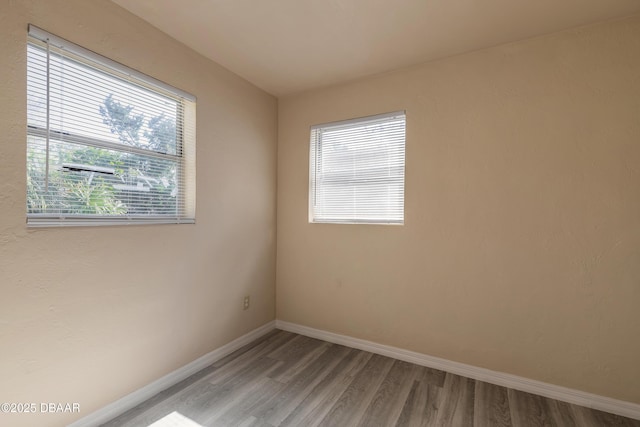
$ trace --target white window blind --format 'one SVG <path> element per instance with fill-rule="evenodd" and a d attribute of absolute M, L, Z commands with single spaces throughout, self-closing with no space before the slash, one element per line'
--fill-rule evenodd
<path fill-rule="evenodd" d="M 310 222 L 332 223 L 385 223 L 402 224 L 404 220 L 405 123 L 405 112 L 395 112 L 357 119 L 312 126 L 311 131 L 310 156 L 310 201 L 309 218 Z"/>
<path fill-rule="evenodd" d="M 97 225 L 149 223 L 194 223 L 195 216 L 195 97 L 136 71 L 94 53 L 30 25 L 27 51 L 27 224 L 31 226 Z"/>

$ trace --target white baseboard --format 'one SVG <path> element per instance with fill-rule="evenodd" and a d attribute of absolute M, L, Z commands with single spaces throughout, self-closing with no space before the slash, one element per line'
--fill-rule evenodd
<path fill-rule="evenodd" d="M 94 427 L 110 420 L 133 408 L 143 402 L 205 368 L 236 350 L 275 329 L 275 320 L 264 325 L 195 360 L 184 366 L 145 386 L 104 407 L 69 425 L 68 427 Z"/>
<path fill-rule="evenodd" d="M 377 343 L 304 326 L 279 320 L 276 320 L 276 328 L 323 340 L 329 342 L 346 346 L 440 370 L 493 384 L 510 388 L 582 406 L 640 420 L 640 405 L 538 381 L 518 376 L 486 369 L 423 354 Z"/>

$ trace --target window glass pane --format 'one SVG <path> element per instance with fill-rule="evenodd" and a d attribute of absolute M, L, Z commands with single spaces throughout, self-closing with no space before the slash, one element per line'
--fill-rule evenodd
<path fill-rule="evenodd" d="M 104 215 L 177 215 L 178 185 L 177 187 L 178 162 L 142 154 L 117 151 L 51 140 L 49 153 L 49 180 L 45 181 L 46 165 L 46 154 L 45 140 L 39 137 L 29 136 L 27 159 L 28 185 L 27 193 L 28 213 L 32 214 L 53 213 L 59 214 Z"/>

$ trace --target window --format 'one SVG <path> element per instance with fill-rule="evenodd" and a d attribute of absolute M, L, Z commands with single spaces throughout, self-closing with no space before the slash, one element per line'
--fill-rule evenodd
<path fill-rule="evenodd" d="M 310 159 L 310 198 L 309 221 L 323 223 L 369 223 L 404 224 L 404 175 L 405 153 L 405 112 L 391 113 L 344 121 L 313 126 L 311 130 Z"/>
<path fill-rule="evenodd" d="M 98 225 L 150 223 L 193 223 L 195 219 L 195 97 L 30 25 L 27 58 L 27 220 L 29 226 Z"/>

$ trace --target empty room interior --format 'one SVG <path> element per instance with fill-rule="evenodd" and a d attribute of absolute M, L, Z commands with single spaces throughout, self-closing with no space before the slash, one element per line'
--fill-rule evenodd
<path fill-rule="evenodd" d="M 9 427 L 409 426 L 640 426 L 640 3 L 636 0 L 225 0 L 0 0 L 0 161 L 0 425 Z"/>

